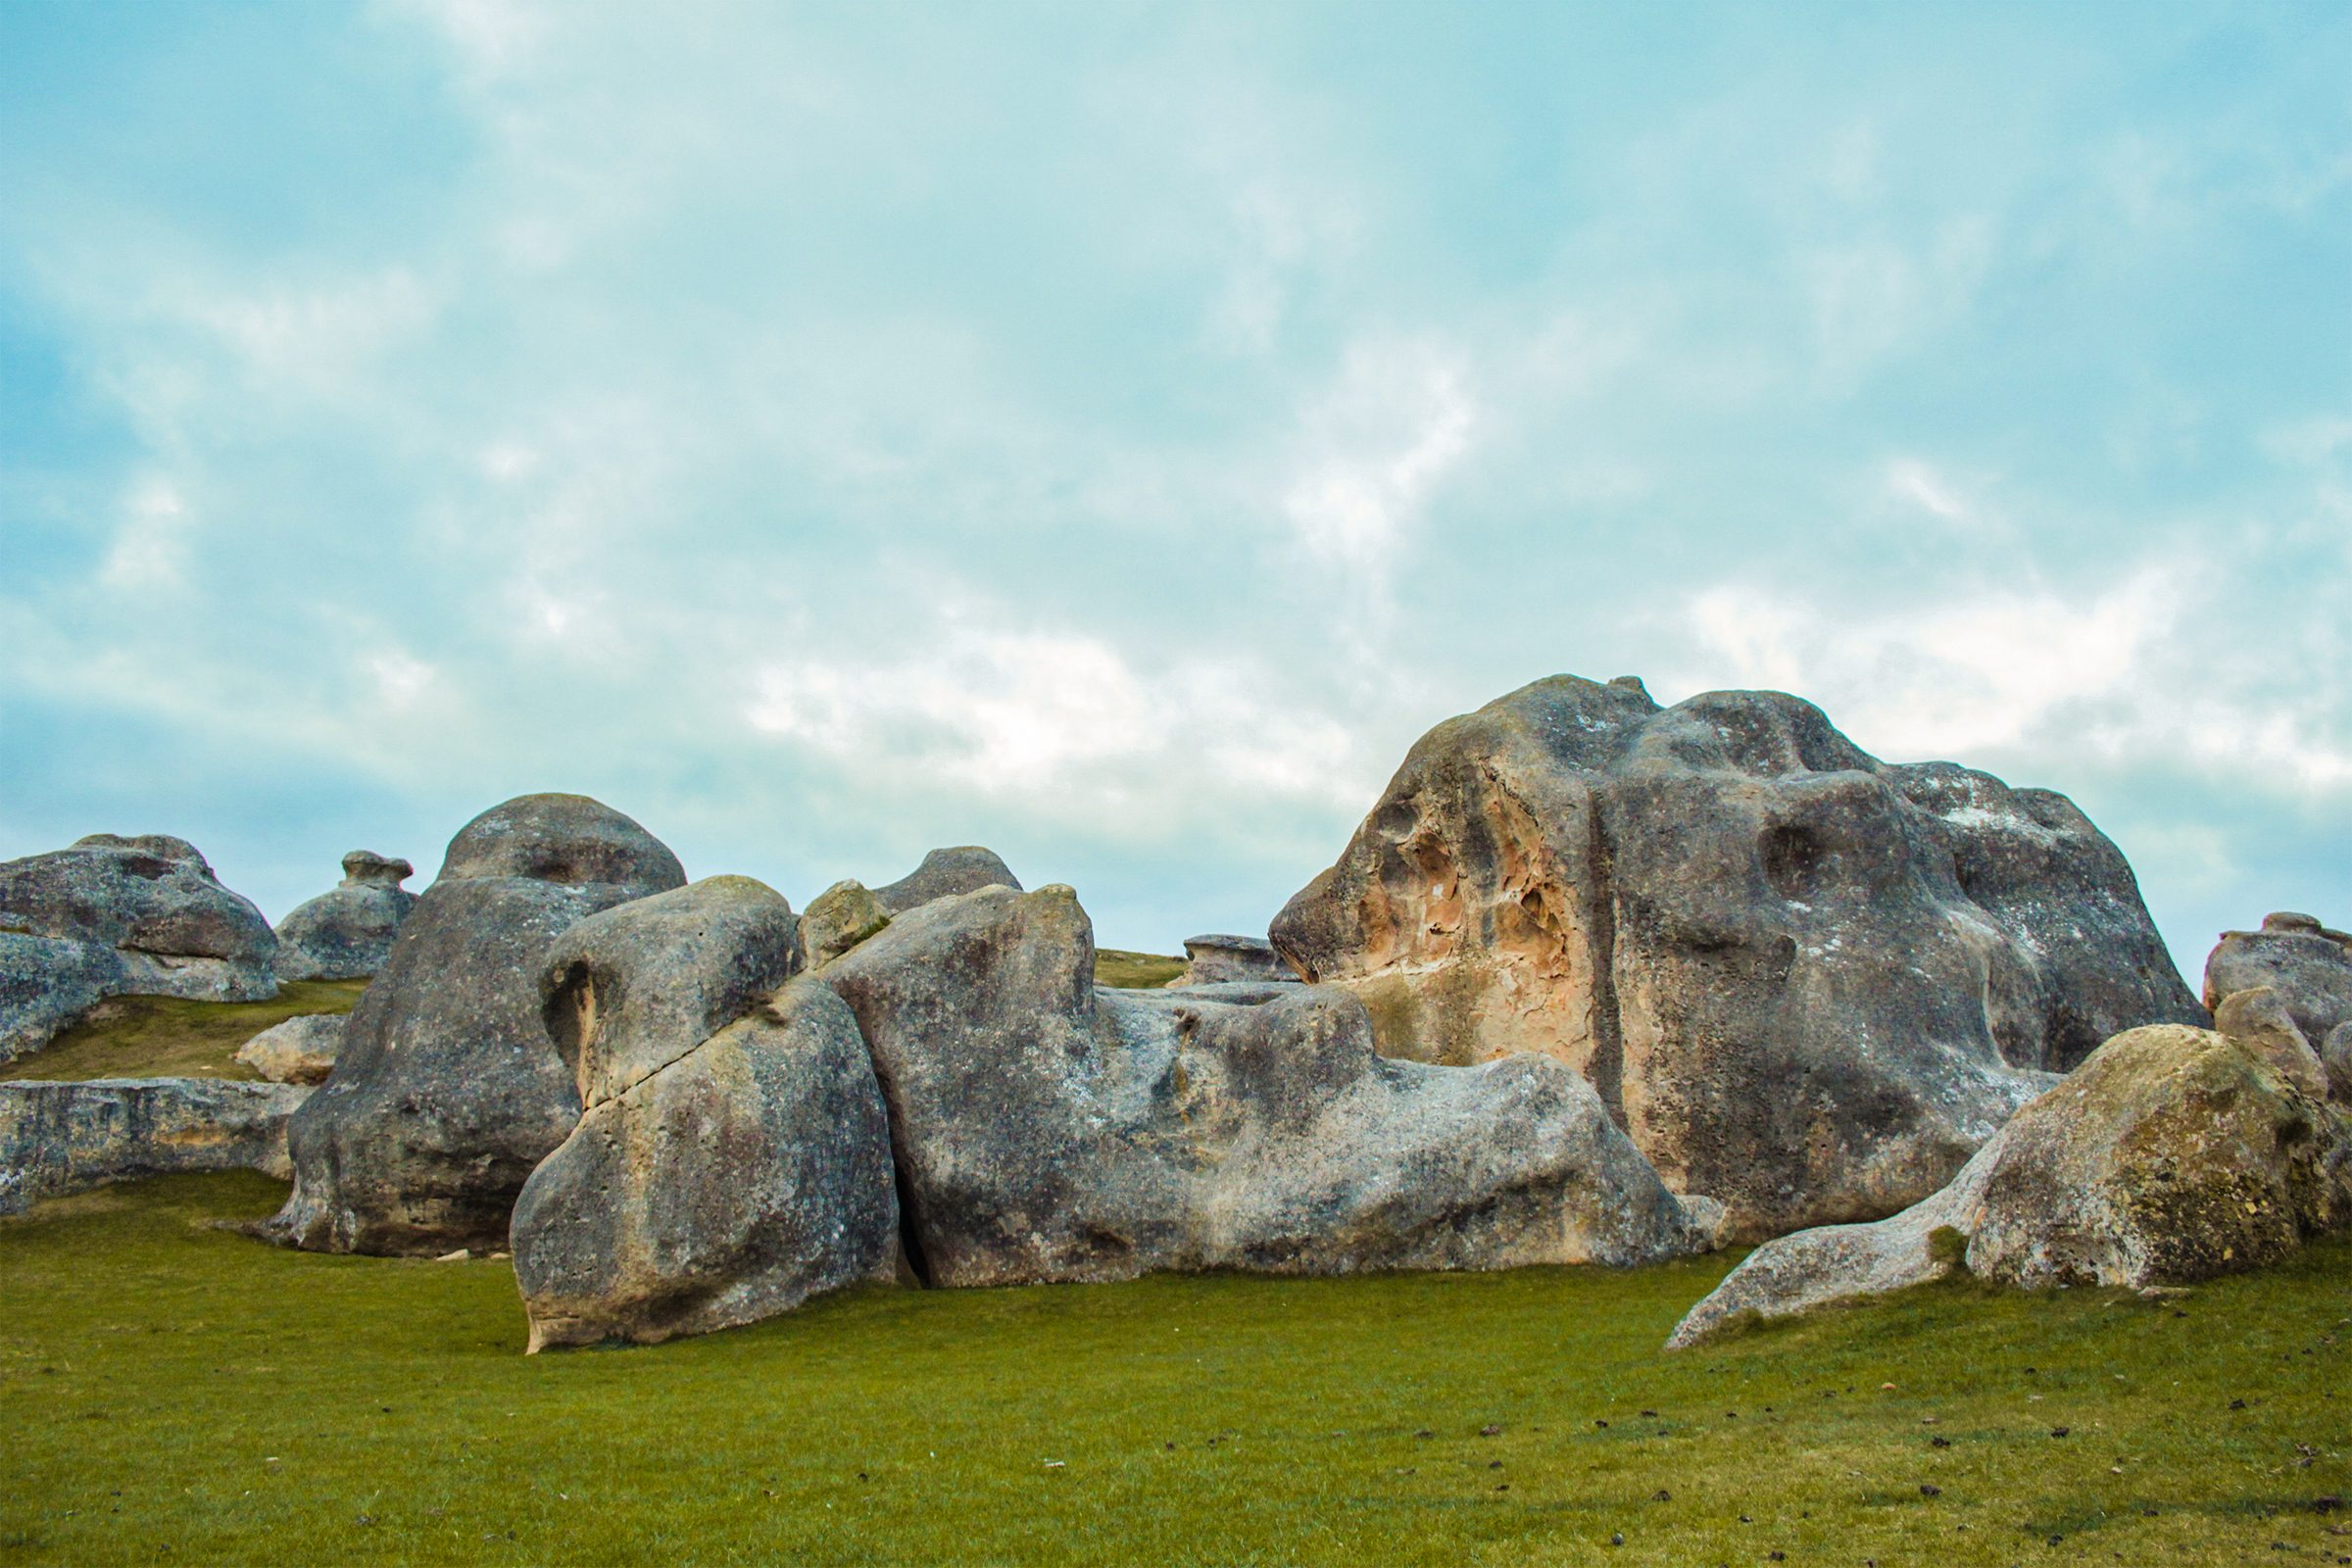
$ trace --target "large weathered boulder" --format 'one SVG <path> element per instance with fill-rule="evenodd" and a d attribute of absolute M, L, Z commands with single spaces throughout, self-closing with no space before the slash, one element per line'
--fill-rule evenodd
<path fill-rule="evenodd" d="M 1525 1050 L 1551 1054 L 1582 1072 L 1672 1188 L 1721 1198 L 1738 1239 L 1893 1212 L 1938 1189 L 2007 1117 L 2110 1034 L 2138 1023 L 2205 1021 L 2158 940 L 2124 858 L 2068 800 L 1946 763 L 1889 766 L 1858 750 L 1812 705 L 1772 692 L 1712 692 L 1661 710 L 1630 677 L 1604 685 L 1561 675 L 1440 725 L 1417 743 L 1337 863 L 1294 898 L 1272 925 L 1272 943 L 1308 981 L 1344 986 L 1365 1001 L 1384 1054 L 1459 1064 Z"/>
<path fill-rule="evenodd" d="M 1236 983 L 1247 984 L 1297 983 L 1298 975 L 1265 939 L 1236 935 L 1207 934 L 1187 938 L 1183 944 L 1188 961 L 1187 972 L 1171 985 L 1181 986 Z"/>
<path fill-rule="evenodd" d="M 281 980 L 338 980 L 371 977 L 383 964 L 399 925 L 418 897 L 399 885 L 415 871 L 409 860 L 355 850 L 343 857 L 344 879 L 337 887 L 295 907 L 275 929 L 279 945 L 274 967 Z"/>
<path fill-rule="evenodd" d="M 390 956 L 353 1011 L 336 1068 L 288 1129 L 295 1192 L 264 1234 L 311 1250 L 434 1255 L 459 1248 L 503 1248 L 514 1200 L 534 1167 L 570 1133 L 582 1110 L 576 1083 L 547 1031 L 540 983 L 543 957 L 554 941 L 582 919 L 617 905 L 683 885 L 675 857 L 633 820 L 583 796 L 542 795 L 512 800 L 472 820 L 453 839 L 440 874 L 400 926 Z"/>
<path fill-rule="evenodd" d="M 892 915 L 873 893 L 855 879 L 846 879 L 829 886 L 801 912 L 800 941 L 805 968 L 815 969 L 867 939 L 887 925 Z"/>
<path fill-rule="evenodd" d="M 1150 1270 L 1230 1268 L 1288 1273 L 1652 1260 L 1695 1250 L 1700 1241 L 1678 1203 L 1574 1071 L 1535 1055 L 1455 1068 L 1382 1059 L 1361 1004 L 1340 991 L 1273 987 L 1285 1000 L 1252 1004 L 1177 992 L 1096 989 L 1091 922 L 1066 886 L 1025 895 L 1002 886 L 918 906 L 815 974 L 855 1011 L 888 1102 L 912 1266 L 931 1283 L 954 1286 L 1127 1278 Z"/>
<path fill-rule="evenodd" d="M 275 994 L 275 939 L 256 906 L 220 885 L 204 857 L 185 841 L 165 835 L 122 836 L 97 833 L 65 849 L 0 863 L 0 1062 L 35 1051 L 103 997 L 135 993 L 220 1001 L 264 1001 Z"/>
<path fill-rule="evenodd" d="M 2327 1036 L 2320 1049 L 2320 1056 L 2328 1080 L 2330 1097 L 2338 1102 L 2352 1105 L 2352 1020 L 2338 1025 Z"/>
<path fill-rule="evenodd" d="M 529 1350 L 617 1338 L 647 1343 L 757 1321 L 846 1284 L 892 1279 L 898 1252 L 898 1217 L 885 1110 L 865 1049 L 850 1010 L 824 986 L 801 979 L 586 1111 L 575 1131 L 533 1173 L 516 1205 L 512 1234 L 516 1275 L 529 1321 Z M 621 1059 L 646 1060 L 642 1046 L 628 1046 Z"/>
<path fill-rule="evenodd" d="M 2306 1041 L 2319 1048 L 2335 1028 L 2352 1019 L 2352 936 L 2326 927 L 2312 915 L 2282 911 L 2267 915 L 2259 932 L 2226 931 L 2207 959 L 2203 985 L 2206 1006 L 2216 1009 L 2233 993 L 2265 987 L 2274 989 Z"/>
<path fill-rule="evenodd" d="M 252 1168 L 282 1178 L 287 1175 L 286 1123 L 311 1090 L 288 1085 L 172 1078 L 0 1083 L 0 1214 L 20 1212 L 35 1200 L 117 1182 L 164 1174 Z"/>
<path fill-rule="evenodd" d="M 896 914 L 935 900 L 999 885 L 1020 891 L 1022 885 L 999 856 L 983 846 L 963 846 L 930 850 L 913 873 L 872 892 L 887 913 Z"/>
<path fill-rule="evenodd" d="M 1956 1269 L 2025 1288 L 2090 1284 L 2132 1287 L 2183 1284 L 2275 1261 L 2312 1237 L 2352 1224 L 2352 1125 L 2279 1075 L 2261 1054 L 2216 1032 L 2154 1025 L 2114 1038 L 2055 1088 L 2023 1109 L 1942 1191 L 1900 1214 L 1876 1223 L 1808 1230 L 1759 1248 L 1677 1326 L 1670 1348 L 1695 1344 L 1739 1317 L 1788 1315 L 1816 1305 L 1919 1284 Z"/>
<path fill-rule="evenodd" d="M 327 1080 L 340 1054 L 350 1021 L 346 1014 L 315 1014 L 292 1017 L 255 1035 L 238 1050 L 233 1059 L 272 1082 L 315 1086 Z"/>

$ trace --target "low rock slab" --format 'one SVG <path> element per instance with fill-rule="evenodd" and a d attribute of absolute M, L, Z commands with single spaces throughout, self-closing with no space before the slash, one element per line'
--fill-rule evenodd
<path fill-rule="evenodd" d="M 1697 1344 L 1738 1318 L 1788 1316 L 1828 1302 L 1896 1290 L 1943 1276 L 1955 1268 L 2026 1289 L 2081 1284 L 2136 1287 L 2189 1283 L 2277 1261 L 2309 1238 L 2352 1225 L 2352 1124 L 2282 1076 L 2260 1053 L 2215 1032 L 2166 1025 L 2135 1029 L 2112 1039 L 2057 1087 L 2029 1104 L 1936 1195 L 1882 1222 L 1812 1229 L 1763 1245 L 1687 1315 L 1668 1342 L 1670 1349 Z"/>
<path fill-rule="evenodd" d="M 1332 988 L 1271 987 L 1277 1002 L 1224 1002 L 1179 992 L 1096 989 L 1091 922 L 1067 886 L 1024 894 L 1001 886 L 916 907 L 810 977 L 833 988 L 856 1013 L 889 1107 L 912 1267 L 932 1285 L 960 1286 L 1126 1279 L 1152 1270 L 1243 1269 L 1289 1274 L 1655 1260 L 1695 1250 L 1700 1243 L 1683 1210 L 1583 1080 L 1561 1062 L 1526 1055 L 1464 1068 L 1381 1058 L 1361 1004 Z"/>
<path fill-rule="evenodd" d="M 1188 960 L 1188 971 L 1176 986 L 1228 983 L 1297 983 L 1298 975 L 1266 939 L 1224 934 L 1202 934 L 1186 939 L 1183 945 Z"/>
<path fill-rule="evenodd" d="M 283 1179 L 292 1173 L 286 1151 L 286 1121 L 312 1091 L 294 1085 L 176 1078 L 0 1083 L 0 1214 L 20 1212 L 37 1200 L 113 1183 L 165 1174 L 253 1168 Z"/>

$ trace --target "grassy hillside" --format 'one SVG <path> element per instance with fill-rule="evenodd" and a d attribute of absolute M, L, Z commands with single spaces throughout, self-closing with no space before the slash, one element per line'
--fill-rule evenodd
<path fill-rule="evenodd" d="M 1128 1285 L 927 1293 L 866 1290 L 754 1328 L 655 1348 L 520 1356 L 524 1328 L 508 1265 L 317 1257 L 274 1250 L 207 1223 L 270 1211 L 283 1188 L 255 1176 L 175 1179 L 54 1201 L 0 1228 L 0 1562 L 995 1563 L 1949 1564 L 2343 1562 L 2351 1515 L 2318 1503 L 2352 1492 L 2352 1244 L 2316 1248 L 2291 1266 L 2159 1302 L 2083 1290 L 2036 1299 L 1952 1285 L 1669 1357 L 1656 1348 L 1676 1317 L 1729 1267 L 1724 1258 L 1630 1273 L 1578 1269 L 1321 1281 L 1161 1277 Z"/>
<path fill-rule="evenodd" d="M 147 1076 L 251 1079 L 257 1076 L 232 1060 L 233 1054 L 254 1034 L 300 1014 L 348 1012 L 366 988 L 365 980 L 286 982 L 269 1003 L 224 1004 L 153 997 L 114 998 L 38 1052 L 0 1065 L 0 1078 L 42 1081 Z"/>
<path fill-rule="evenodd" d="M 1096 956 L 1095 976 L 1098 985 L 1118 988 L 1160 988 L 1186 971 L 1189 962 L 1182 956 L 1169 956 L 1117 950 L 1099 949 Z"/>

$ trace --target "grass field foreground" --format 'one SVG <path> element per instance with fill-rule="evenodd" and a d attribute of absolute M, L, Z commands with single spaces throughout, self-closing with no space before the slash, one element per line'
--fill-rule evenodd
<path fill-rule="evenodd" d="M 316 1256 L 272 1250 L 212 1223 L 270 1212 L 283 1186 L 245 1174 L 172 1179 L 56 1200 L 0 1225 L 0 1562 L 1044 1563 L 1943 1564 L 2341 1562 L 2352 1556 L 2352 1516 L 2324 1501 L 2352 1493 L 2352 1243 L 2316 1246 L 2287 1266 L 2159 1300 L 2086 1290 L 2034 1298 L 1959 1283 L 1667 1356 L 1658 1345 L 1679 1314 L 1723 1275 L 1726 1257 L 1631 1272 L 1577 1269 L 1320 1280 L 1163 1276 L 1124 1285 L 951 1292 L 861 1290 L 751 1328 L 659 1347 L 526 1356 L 510 1265 Z"/>

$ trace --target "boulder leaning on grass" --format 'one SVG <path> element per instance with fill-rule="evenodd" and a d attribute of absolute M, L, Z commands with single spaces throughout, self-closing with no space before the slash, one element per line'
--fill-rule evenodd
<path fill-rule="evenodd" d="M 916 907 L 810 977 L 836 991 L 857 1016 L 888 1103 L 912 1267 L 931 1284 L 957 1286 L 1125 1279 L 1152 1270 L 1235 1269 L 1293 1274 L 1655 1260 L 1695 1250 L 1701 1243 L 1683 1210 L 1582 1080 L 1561 1063 L 1531 1055 L 1457 1069 L 1378 1057 L 1362 1006 L 1341 991 L 1300 987 L 1256 988 L 1283 999 L 1250 1005 L 1167 990 L 1123 991 L 1095 987 L 1092 926 L 1071 889 L 1055 885 L 1027 895 L 997 886 Z"/>
<path fill-rule="evenodd" d="M 1800 1232 L 1760 1247 L 1684 1318 L 1667 1344 L 1686 1348 L 1749 1315 L 1777 1318 L 1833 1301 L 1905 1288 L 1959 1270 L 2027 1289 L 2077 1284 L 2138 1287 L 2188 1283 L 2276 1261 L 2312 1237 L 2352 1225 L 2352 1123 L 2282 1076 L 2262 1054 L 2219 1033 L 2179 1026 L 2152 1026 L 2118 1035 L 2055 1088 L 2023 1109 L 1943 1191 L 1888 1220 Z"/>
<path fill-rule="evenodd" d="M 388 959 L 352 1012 L 335 1072 L 295 1116 L 287 1134 L 296 1186 L 285 1206 L 261 1234 L 309 1250 L 431 1256 L 462 1247 L 484 1252 L 504 1249 L 513 1203 L 530 1173 L 574 1128 L 581 1108 L 577 1086 L 547 1032 L 538 981 L 549 944 L 581 919 L 619 904 L 684 884 L 676 857 L 631 818 L 584 796 L 539 795 L 517 798 L 479 815 L 453 838 L 439 876 L 401 925 Z"/>
<path fill-rule="evenodd" d="M 885 1109 L 856 1019 L 832 992 L 810 980 L 786 983 L 799 962 L 792 912 L 782 897 L 748 877 L 718 877 L 614 908 L 581 922 L 554 945 L 543 980 L 550 1026 L 587 1107 L 576 1129 L 530 1176 L 515 1206 L 512 1232 L 516 1278 L 530 1324 L 529 1349 L 616 1339 L 651 1342 L 756 1321 L 846 1284 L 894 1276 L 898 1221 Z"/>

